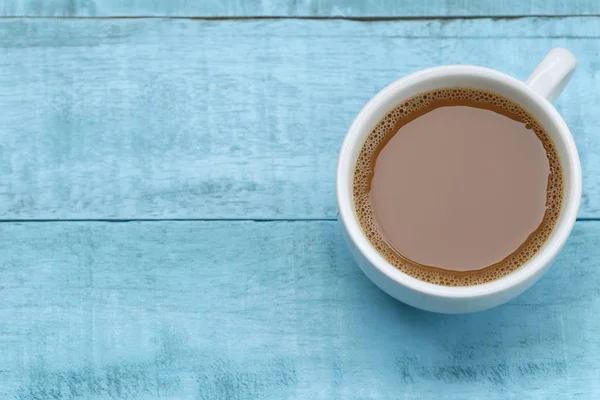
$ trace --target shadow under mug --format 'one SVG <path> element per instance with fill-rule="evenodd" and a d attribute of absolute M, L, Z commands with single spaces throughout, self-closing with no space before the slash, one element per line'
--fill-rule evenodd
<path fill-rule="evenodd" d="M 581 167 L 577 150 L 572 136 L 565 122 L 551 103 L 558 97 L 568 82 L 576 66 L 576 59 L 567 49 L 554 48 L 548 54 L 525 82 L 493 69 L 466 65 L 456 65 L 436 67 L 420 71 L 399 79 L 382 90 L 367 103 L 354 120 L 347 133 L 340 151 L 337 170 L 336 191 L 340 223 L 345 240 L 355 260 L 367 277 L 388 294 L 405 303 L 424 310 L 445 313 L 463 313 L 484 310 L 507 302 L 531 287 L 547 270 L 565 243 L 575 223 L 581 198 Z M 380 255 L 368 240 L 361 227 L 354 208 L 352 190 L 353 175 L 358 154 L 367 136 L 375 125 L 391 110 L 403 101 L 421 93 L 447 87 L 465 87 L 491 91 L 513 100 L 527 109 L 544 127 L 553 140 L 559 156 L 564 176 L 564 196 L 560 215 L 550 236 L 538 253 L 516 271 L 506 276 L 484 284 L 462 287 L 450 287 L 428 283 L 409 276 L 393 266 Z"/>

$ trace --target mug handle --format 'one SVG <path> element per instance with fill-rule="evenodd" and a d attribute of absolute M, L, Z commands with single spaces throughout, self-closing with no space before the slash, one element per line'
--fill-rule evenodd
<path fill-rule="evenodd" d="M 577 63 L 577 59 L 569 50 L 562 48 L 553 48 L 546 56 L 529 77 L 526 82 L 527 85 L 547 99 L 550 103 L 556 100 L 568 83 L 575 69 Z"/>

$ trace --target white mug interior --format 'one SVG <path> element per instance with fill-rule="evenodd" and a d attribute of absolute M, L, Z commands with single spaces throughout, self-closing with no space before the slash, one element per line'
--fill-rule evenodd
<path fill-rule="evenodd" d="M 581 195 L 581 168 L 578 154 L 572 135 L 562 118 L 549 101 L 525 83 L 501 72 L 483 67 L 457 65 L 437 67 L 415 73 L 390 84 L 369 101 L 357 116 L 349 129 L 341 149 L 338 164 L 336 187 L 340 220 L 345 229 L 346 239 L 365 260 L 388 278 L 417 294 L 409 297 L 408 301 L 400 299 L 416 307 L 444 312 L 458 312 L 475 311 L 483 308 L 475 306 L 467 309 L 452 308 L 452 299 L 476 299 L 492 296 L 497 297 L 491 303 L 501 304 L 527 289 L 543 274 L 567 240 L 577 217 Z M 553 140 L 560 159 L 564 177 L 564 194 L 560 215 L 550 236 L 538 253 L 513 273 L 485 284 L 461 287 L 451 287 L 432 284 L 414 278 L 402 272 L 384 259 L 371 244 L 362 230 L 355 211 L 352 194 L 353 175 L 358 154 L 367 136 L 375 125 L 391 110 L 403 101 L 421 93 L 437 89 L 453 87 L 475 88 L 491 91 L 513 100 L 528 110 L 542 125 Z M 449 299 L 449 307 L 444 309 L 410 300 L 419 295 Z M 384 290 L 395 297 L 394 289 L 376 282 Z M 374 281 L 373 276 L 361 265 L 364 272 Z M 485 308 L 490 307 L 484 302 Z"/>

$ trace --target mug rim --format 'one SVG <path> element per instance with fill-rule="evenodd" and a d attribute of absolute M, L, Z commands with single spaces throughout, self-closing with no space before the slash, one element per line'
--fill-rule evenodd
<path fill-rule="evenodd" d="M 564 245 L 575 223 L 581 198 L 582 189 L 581 166 L 578 153 L 572 134 L 562 117 L 550 102 L 523 82 L 509 75 L 493 69 L 469 65 L 446 65 L 421 70 L 394 81 L 372 97 L 356 116 L 346 134 L 339 154 L 336 175 L 336 193 L 340 220 L 344 225 L 353 244 L 373 267 L 398 284 L 427 295 L 448 298 L 469 298 L 485 296 L 509 290 L 527 281 L 549 265 Z M 475 77 L 496 81 L 524 94 L 529 100 L 534 101 L 557 126 L 557 134 L 564 141 L 567 157 L 562 157 L 563 174 L 570 170 L 570 175 L 562 177 L 570 182 L 569 189 L 564 191 L 564 200 L 568 205 L 562 210 L 550 237 L 532 258 L 513 272 L 500 278 L 478 285 L 453 287 L 434 284 L 417 279 L 396 268 L 379 254 L 365 235 L 355 213 L 351 190 L 352 179 L 348 179 L 348 167 L 354 171 L 356 160 L 350 160 L 352 154 L 350 150 L 353 144 L 361 138 L 360 133 L 369 128 L 363 126 L 366 119 L 381 108 L 381 104 L 394 97 L 396 93 L 407 86 L 447 75 L 455 75 Z"/>

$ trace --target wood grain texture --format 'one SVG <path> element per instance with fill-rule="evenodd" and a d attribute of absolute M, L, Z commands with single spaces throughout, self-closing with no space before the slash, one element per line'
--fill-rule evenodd
<path fill-rule="evenodd" d="M 579 57 L 580 66 L 573 80 L 557 104 L 579 145 L 584 173 L 584 195 L 580 217 L 600 217 L 600 134 L 600 114 L 593 105 L 600 103 L 600 77 L 598 73 L 600 18 L 534 19 L 377 22 L 285 20 L 224 21 L 127 19 L 123 20 L 65 20 L 25 19 L 0 21 L 0 46 L 4 54 L 0 68 L 0 219 L 107 218 L 335 218 L 334 176 L 337 153 L 348 125 L 367 100 L 388 83 L 410 72 L 438 64 L 467 63 L 493 67 L 524 79 L 551 47 L 566 46 Z"/>
<path fill-rule="evenodd" d="M 600 13 L 600 4 L 594 0 L 501 0 L 425 0 L 421 1 L 397 0 L 234 0 L 208 1 L 168 0 L 12 0 L 4 0 L 0 5 L 0 16 L 34 16 L 99 17 L 122 16 L 153 16 L 238 17 L 261 16 L 308 17 L 406 17 L 491 16 L 564 15 L 591 15 Z"/>
<path fill-rule="evenodd" d="M 600 222 L 578 221 L 571 238 L 554 266 L 538 284 L 513 302 L 492 310 L 472 315 L 452 316 L 421 312 L 393 300 L 369 282 L 351 260 L 334 222 L 168 222 L 91 223 L 87 222 L 1 223 L 0 230 L 4 250 L 0 255 L 0 399 L 242 399 L 431 399 L 443 392 L 447 399 L 483 398 L 490 399 L 572 398 L 595 399 L 600 397 L 600 318 L 600 275 L 596 269 L 600 253 Z"/>

